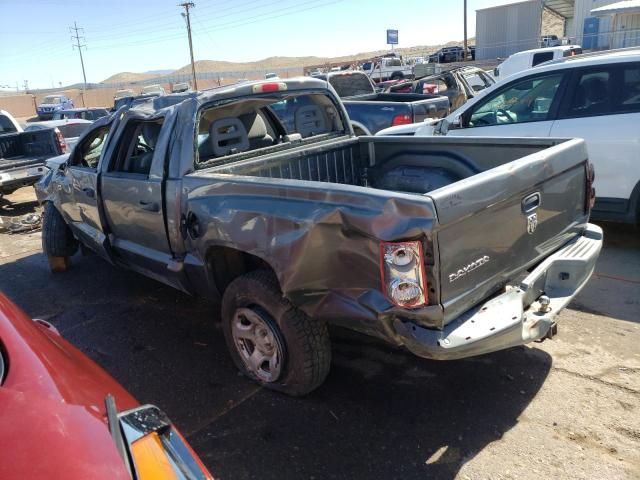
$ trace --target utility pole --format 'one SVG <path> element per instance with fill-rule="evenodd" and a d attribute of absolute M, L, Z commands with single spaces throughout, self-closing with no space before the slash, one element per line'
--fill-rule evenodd
<path fill-rule="evenodd" d="M 83 59 L 82 52 L 82 48 L 86 48 L 86 44 L 81 44 L 80 41 L 81 37 L 84 42 L 84 37 L 79 36 L 77 31 L 84 29 L 77 27 L 77 24 L 74 20 L 74 27 L 69 27 L 71 31 L 75 31 L 75 35 L 72 35 L 71 39 L 75 40 L 76 44 L 73 44 L 72 48 L 77 48 L 79 53 L 82 68 L 83 78 L 83 89 L 81 97 L 82 97 L 83 106 L 85 106 L 84 92 L 86 91 L 86 86 L 87 86 L 85 69 Z"/>
<path fill-rule="evenodd" d="M 467 27 L 467 0 L 464 0 L 464 49 L 463 60 L 467 59 L 468 52 L 468 48 Z"/>
<path fill-rule="evenodd" d="M 185 8 L 185 13 L 182 14 L 186 19 L 188 35 L 188 39 L 190 52 L 192 75 L 193 90 L 197 90 L 197 83 L 193 51 L 191 30 L 190 21 L 190 16 L 189 9 L 195 7 L 195 4 L 192 2 L 185 2 L 178 5 Z"/>

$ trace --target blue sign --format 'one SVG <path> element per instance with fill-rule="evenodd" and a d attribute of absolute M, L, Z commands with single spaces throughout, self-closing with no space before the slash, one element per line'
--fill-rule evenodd
<path fill-rule="evenodd" d="M 387 32 L 387 44 L 392 45 L 397 45 L 398 43 L 398 30 L 392 30 L 388 29 Z"/>

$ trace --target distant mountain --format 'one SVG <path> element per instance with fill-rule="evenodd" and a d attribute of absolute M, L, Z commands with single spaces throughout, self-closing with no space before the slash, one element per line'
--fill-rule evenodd
<path fill-rule="evenodd" d="M 221 72 L 268 71 L 274 69 L 291 68 L 344 62 L 357 61 L 386 53 L 390 50 L 379 50 L 338 57 L 318 57 L 314 56 L 294 57 L 275 56 L 252 62 L 239 62 L 208 60 L 200 60 L 195 62 L 196 71 L 200 73 L 207 72 Z M 143 73 L 123 72 L 114 75 L 101 82 L 107 84 L 122 83 L 134 83 L 170 74 L 183 75 L 191 75 L 191 65 L 188 64 L 176 70 L 169 70 L 165 69 L 148 71 Z M 427 55 L 444 46 L 461 44 L 461 42 L 449 42 L 445 44 L 430 46 L 418 46 L 396 49 L 396 52 L 402 55 L 416 56 Z M 476 39 L 470 38 L 469 43 L 474 44 Z"/>

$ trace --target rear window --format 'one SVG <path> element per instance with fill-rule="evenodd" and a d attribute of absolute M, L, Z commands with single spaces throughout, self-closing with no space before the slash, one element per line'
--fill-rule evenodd
<path fill-rule="evenodd" d="M 533 55 L 532 66 L 535 66 L 548 61 L 553 60 L 554 56 L 554 55 L 553 51 L 547 51 L 549 52 L 545 52 L 537 53 Z"/>
<path fill-rule="evenodd" d="M 87 128 L 92 124 L 86 123 L 71 123 L 57 127 L 59 131 L 60 131 L 64 138 L 71 138 L 78 137 L 87 130 Z"/>
<path fill-rule="evenodd" d="M 263 150 L 264 154 L 296 147 L 301 143 L 310 143 L 336 135 L 344 135 L 346 131 L 339 110 L 328 96 L 321 94 L 301 94 L 297 95 L 276 95 L 268 97 L 261 97 L 203 109 L 200 114 L 197 133 L 197 145 L 196 168 L 204 168 L 254 156 L 248 153 L 257 150 Z"/>
<path fill-rule="evenodd" d="M 340 97 L 347 97 L 371 94 L 375 92 L 368 77 L 363 74 L 346 74 L 344 75 L 334 75 L 329 78 L 329 82 L 336 91 Z"/>

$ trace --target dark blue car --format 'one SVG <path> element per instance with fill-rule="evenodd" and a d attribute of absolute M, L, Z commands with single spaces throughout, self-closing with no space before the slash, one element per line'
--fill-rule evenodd
<path fill-rule="evenodd" d="M 64 95 L 50 95 L 45 97 L 41 103 L 37 107 L 37 115 L 40 120 L 48 120 L 52 119 L 55 112 L 74 108 L 74 104 L 72 100 Z"/>

